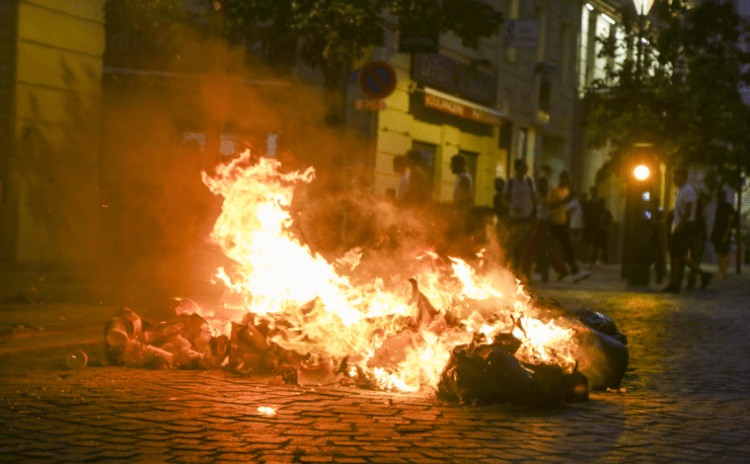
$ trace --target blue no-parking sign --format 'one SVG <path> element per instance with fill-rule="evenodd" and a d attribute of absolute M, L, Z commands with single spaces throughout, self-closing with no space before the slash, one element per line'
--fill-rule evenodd
<path fill-rule="evenodd" d="M 376 99 L 381 99 L 386 97 L 392 93 L 395 89 L 397 81 L 396 74 L 393 66 L 386 62 L 380 61 L 373 61 L 364 65 L 360 73 L 359 80 L 360 88 L 368 97 Z"/>

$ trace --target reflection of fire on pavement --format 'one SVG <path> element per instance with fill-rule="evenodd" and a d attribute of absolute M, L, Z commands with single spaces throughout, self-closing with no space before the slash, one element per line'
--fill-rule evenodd
<path fill-rule="evenodd" d="M 302 385 L 346 384 L 378 389 L 409 391 L 433 386 L 444 399 L 475 402 L 514 402 L 544 405 L 588 398 L 588 388 L 618 388 L 627 364 L 626 341 L 609 319 L 594 312 L 566 312 L 550 300 L 535 300 L 513 279 L 477 273 L 467 262 L 452 257 L 446 264 L 434 252 L 416 251 L 406 265 L 413 278 L 406 282 L 401 271 L 366 281 L 356 273 L 366 251 L 354 250 L 332 264 L 315 254 L 293 236 L 290 206 L 295 185 L 312 182 L 313 171 L 280 173 L 278 161 L 262 158 L 254 161 L 248 153 L 217 168 L 216 177 L 203 176 L 212 192 L 225 198 L 211 237 L 236 264 L 231 270 L 219 269 L 216 275 L 228 288 L 222 303 L 213 309 L 201 308 L 190 300 L 182 300 L 171 320 L 158 323 L 146 321 L 125 307 L 105 327 L 107 355 L 113 364 L 157 368 L 225 368 L 244 373 L 275 376 L 276 381 Z"/>

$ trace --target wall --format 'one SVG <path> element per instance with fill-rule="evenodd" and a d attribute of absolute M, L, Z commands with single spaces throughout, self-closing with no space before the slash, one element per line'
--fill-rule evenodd
<path fill-rule="evenodd" d="M 30 0 L 18 3 L 17 68 L 15 83 L 15 152 L 10 161 L 10 194 L 12 198 L 9 215 L 17 218 L 12 260 L 22 264 L 62 266 L 71 266 L 95 261 L 98 251 L 99 217 L 102 207 L 99 197 L 99 138 L 102 59 L 105 40 L 102 0 Z"/>
<path fill-rule="evenodd" d="M 0 225 L 0 262 L 9 260 L 12 255 L 15 242 L 15 236 L 12 232 L 15 228 L 15 222 L 10 212 L 11 208 L 10 183 L 10 158 L 13 151 L 14 113 L 14 94 L 15 82 L 16 46 L 17 5 L 14 1 L 4 0 L 0 2 Z"/>

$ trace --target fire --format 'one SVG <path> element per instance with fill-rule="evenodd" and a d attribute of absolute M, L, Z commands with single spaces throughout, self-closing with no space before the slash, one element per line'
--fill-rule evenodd
<path fill-rule="evenodd" d="M 518 355 L 525 362 L 552 362 L 568 368 L 574 364 L 568 348 L 572 334 L 570 330 L 534 319 L 528 315 L 530 296 L 517 281 L 503 291 L 461 259 L 451 258 L 449 267 L 440 265 L 438 256 L 430 251 L 414 258 L 419 270 L 414 277 L 412 291 L 379 278 L 365 284 L 354 284 L 347 274 L 357 268 L 362 254 L 355 249 L 333 264 L 315 254 L 296 237 L 290 211 L 295 187 L 314 181 L 314 170 L 282 174 L 276 160 L 264 158 L 252 159 L 248 150 L 238 158 L 217 167 L 215 176 L 203 175 L 203 180 L 212 192 L 224 198 L 222 211 L 210 237 L 236 265 L 230 270 L 219 269 L 216 275 L 226 286 L 239 313 L 228 316 L 215 315 L 214 327 L 227 323 L 228 318 L 240 323 L 242 319 L 269 326 L 271 342 L 304 356 L 310 355 L 319 362 L 345 359 L 348 375 L 366 374 L 378 388 L 412 391 L 424 386 L 435 386 L 455 345 L 471 342 L 476 336 L 490 338 L 499 333 L 512 333 L 523 343 Z"/>

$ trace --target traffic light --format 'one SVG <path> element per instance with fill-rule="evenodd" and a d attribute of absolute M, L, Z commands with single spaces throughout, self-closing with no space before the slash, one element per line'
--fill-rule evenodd
<path fill-rule="evenodd" d="M 628 280 L 628 284 L 632 286 L 648 286 L 650 282 L 650 268 L 653 263 L 658 248 L 658 223 L 661 217 L 658 198 L 660 179 L 659 161 L 652 151 L 652 147 L 643 145 L 634 147 L 625 165 L 626 175 L 626 194 L 623 242 L 623 261 L 622 276 Z"/>
<path fill-rule="evenodd" d="M 647 181 L 651 175 L 651 171 L 648 165 L 644 163 L 638 163 L 633 169 L 633 176 L 635 180 L 640 182 Z"/>

